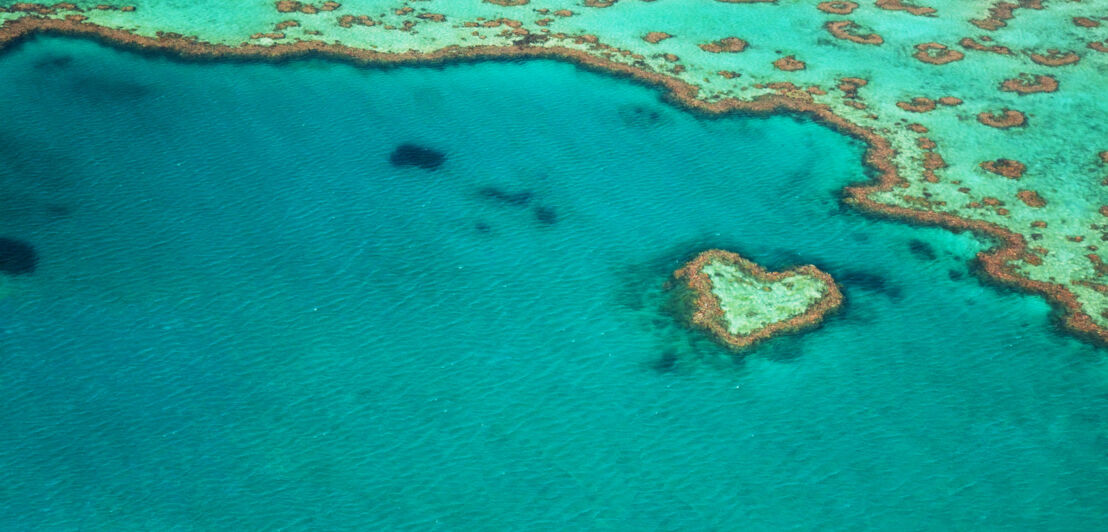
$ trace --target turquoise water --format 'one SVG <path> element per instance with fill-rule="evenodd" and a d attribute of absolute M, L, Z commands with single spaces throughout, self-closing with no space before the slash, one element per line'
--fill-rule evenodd
<path fill-rule="evenodd" d="M 0 529 L 541 529 L 1084 529 L 1108 516 L 1108 370 L 1104 352 L 1056 331 L 1042 300 L 982 285 L 966 263 L 985 244 L 972 237 L 874 220 L 839 206 L 837 190 L 864 177 L 861 145 L 820 126 L 788 117 L 704 119 L 664 104 L 653 90 L 553 62 L 493 63 L 380 71 L 318 61 L 275 65 L 189 64 L 120 52 L 82 41 L 43 38 L 0 57 L 0 236 L 27 240 L 39 251 L 37 271 L 0 282 Z M 818 331 L 768 342 L 744 356 L 733 356 L 670 318 L 660 288 L 670 271 L 709 246 L 730 248 L 772 269 L 812 262 L 842 281 L 847 304 Z M 408 142 L 442 151 L 447 160 L 436 170 L 391 166 L 390 152 Z"/>

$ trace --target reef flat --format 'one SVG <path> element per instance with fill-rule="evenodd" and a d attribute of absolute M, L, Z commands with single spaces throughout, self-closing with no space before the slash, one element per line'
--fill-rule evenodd
<path fill-rule="evenodd" d="M 1044 295 L 1059 309 L 1066 327 L 1102 343 L 1108 342 L 1108 267 L 1101 246 L 1108 238 L 1108 147 L 1102 90 L 1108 75 L 1108 8 L 1103 3 L 1032 0 L 987 3 L 944 0 L 852 2 L 721 0 L 700 2 L 613 0 L 360 1 L 309 3 L 296 1 L 180 2 L 149 0 L 124 4 L 0 2 L 0 47 L 37 32 L 93 36 L 118 44 L 201 58 L 235 57 L 273 59 L 310 55 L 342 58 L 361 64 L 392 64 L 517 57 L 558 58 L 655 84 L 688 108 L 706 112 L 799 112 L 869 144 L 865 161 L 875 172 L 873 181 L 844 189 L 845 202 L 871 213 L 985 235 L 997 241 L 994 248 L 977 256 L 983 272 L 998 282 Z"/>
<path fill-rule="evenodd" d="M 812 265 L 806 265 L 780 272 L 768 272 L 756 264 L 734 253 L 717 249 L 703 252 L 673 274 L 679 297 L 686 297 L 683 310 L 693 326 L 704 329 L 725 345 L 738 350 L 779 334 L 798 331 L 818 324 L 828 312 L 841 305 L 842 296 L 831 276 Z"/>

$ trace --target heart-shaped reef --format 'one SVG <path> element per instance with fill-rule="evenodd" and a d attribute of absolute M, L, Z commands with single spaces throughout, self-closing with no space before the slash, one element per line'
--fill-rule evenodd
<path fill-rule="evenodd" d="M 757 342 L 777 335 L 796 332 L 819 324 L 828 313 L 842 304 L 842 294 L 830 275 L 812 265 L 806 265 L 779 272 L 770 272 L 735 253 L 715 248 L 701 253 L 676 272 L 671 287 L 677 297 L 682 317 L 693 327 L 706 330 L 718 341 L 735 350 L 742 350 Z"/>

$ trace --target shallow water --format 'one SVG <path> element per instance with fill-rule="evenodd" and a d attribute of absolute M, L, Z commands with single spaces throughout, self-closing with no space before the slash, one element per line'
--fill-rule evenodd
<path fill-rule="evenodd" d="M 985 244 L 974 237 L 868 219 L 838 204 L 838 189 L 865 178 L 861 145 L 818 125 L 788 117 L 705 119 L 664 104 L 653 90 L 552 62 L 493 63 L 380 71 L 318 61 L 274 65 L 186 64 L 111 50 L 89 42 L 43 37 L 0 57 L 0 235 L 27 240 L 39 254 L 33 274 L 2 277 L 0 306 L 0 528 L 208 529 L 437 527 L 487 529 L 556 527 L 632 529 L 1077 529 L 1108 516 L 1108 377 L 1104 352 L 1057 332 L 1044 301 L 982 285 L 966 263 Z M 709 246 L 730 248 L 772 269 L 812 262 L 844 283 L 845 308 L 817 331 L 770 341 L 740 358 L 675 325 L 659 287 L 682 262 Z M 439 151 L 446 159 L 435 168 L 390 164 L 390 155 L 405 142 Z"/>

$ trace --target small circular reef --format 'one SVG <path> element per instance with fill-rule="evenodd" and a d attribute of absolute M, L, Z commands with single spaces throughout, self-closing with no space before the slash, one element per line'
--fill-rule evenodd
<path fill-rule="evenodd" d="M 713 249 L 701 253 L 674 273 L 669 285 L 681 317 L 691 327 L 706 331 L 717 341 L 734 350 L 742 350 L 760 341 L 782 334 L 793 333 L 818 325 L 828 313 L 838 308 L 842 302 L 842 294 L 830 275 L 810 264 L 778 272 L 771 272 L 733 252 Z"/>

